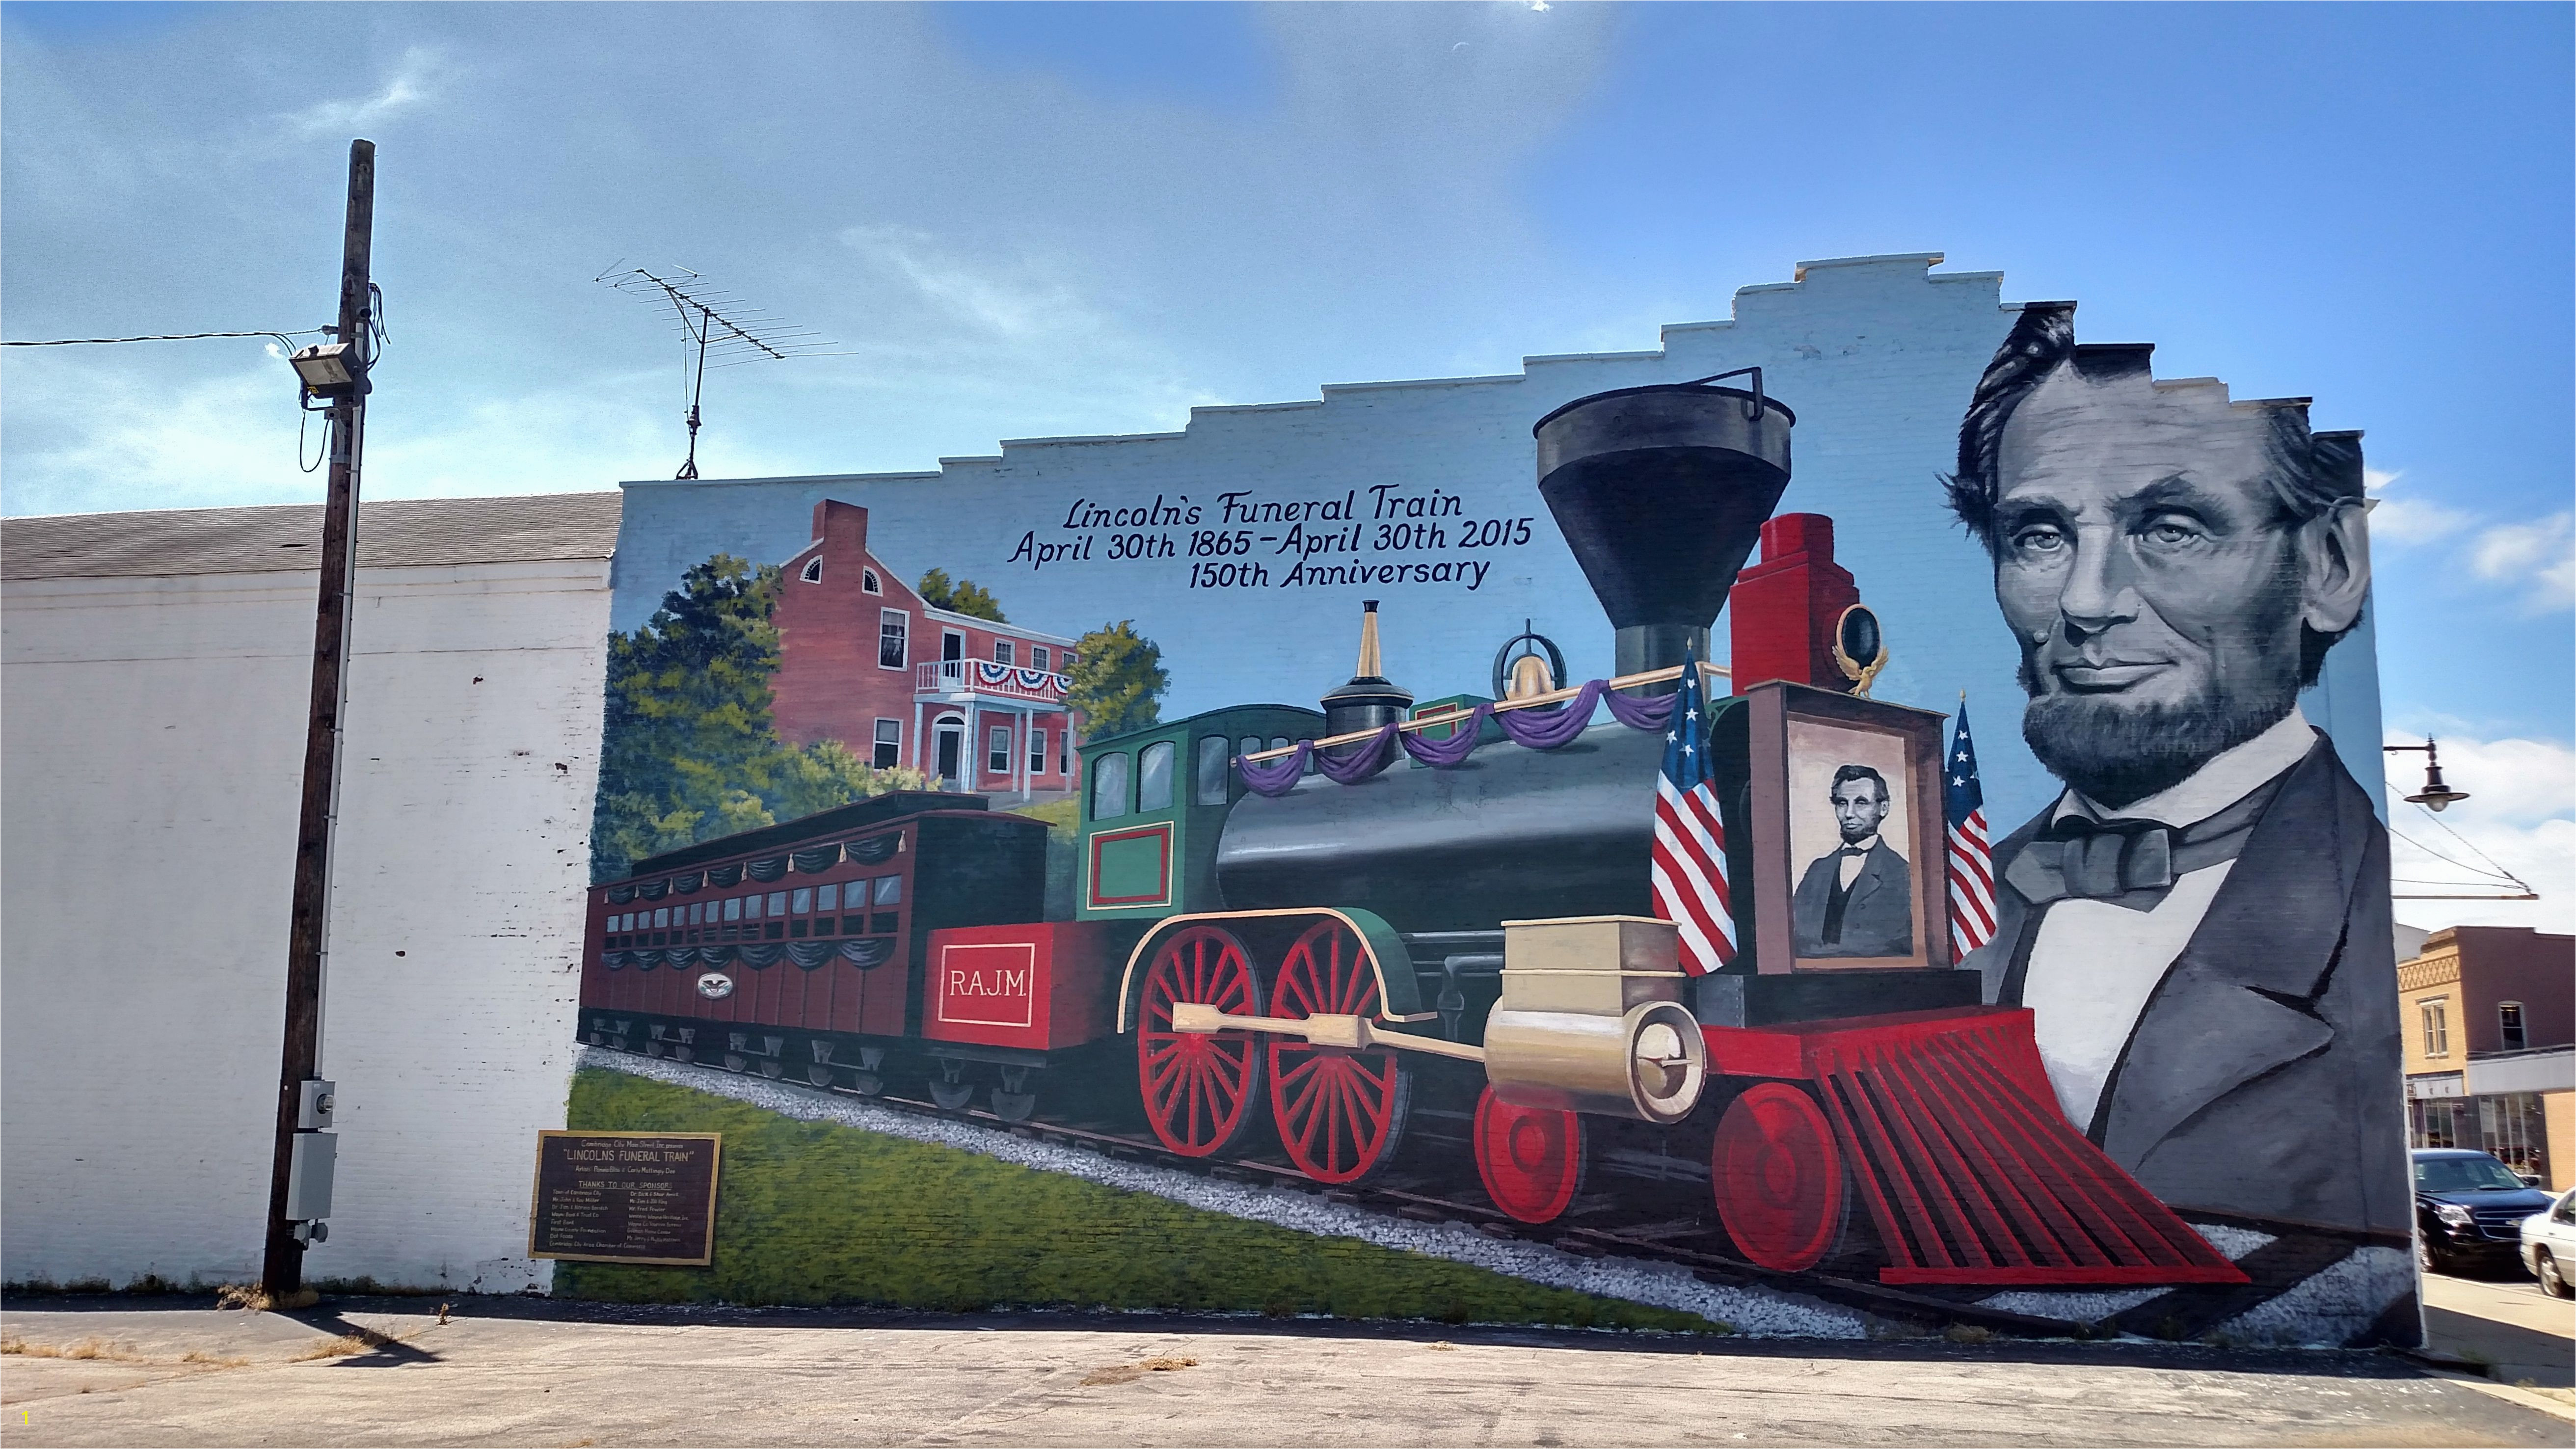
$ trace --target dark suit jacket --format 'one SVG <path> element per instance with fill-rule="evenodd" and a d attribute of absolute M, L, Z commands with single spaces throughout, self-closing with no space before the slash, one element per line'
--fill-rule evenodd
<path fill-rule="evenodd" d="M 1869 852 L 1851 886 L 1842 919 L 1839 944 L 1827 945 L 1819 941 L 1840 863 L 1839 851 L 1811 862 L 1793 895 L 1792 921 L 1796 955 L 1811 957 L 1863 957 L 1911 955 L 1913 915 L 1908 864 L 1881 839 Z"/>
<path fill-rule="evenodd" d="M 2157 1197 L 2175 1207 L 2404 1237 L 2411 1228 L 2387 835 L 2322 733 L 2260 817 L 2198 928 L 2148 999 L 2104 1087 L 2089 1135 Z M 1982 972 L 1988 1002 L 2019 1006 L 2032 942 L 2043 915 L 2003 879 L 2006 866 L 2049 818 L 2045 810 L 1996 849 L 1997 934 L 1962 965 Z"/>

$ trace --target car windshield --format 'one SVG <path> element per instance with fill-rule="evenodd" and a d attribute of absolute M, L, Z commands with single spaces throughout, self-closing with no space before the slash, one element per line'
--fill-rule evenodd
<path fill-rule="evenodd" d="M 2413 1163 L 2415 1187 L 2420 1191 L 2438 1193 L 2489 1190 L 2522 1190 L 2526 1185 L 2500 1162 L 2490 1157 L 2424 1158 Z"/>

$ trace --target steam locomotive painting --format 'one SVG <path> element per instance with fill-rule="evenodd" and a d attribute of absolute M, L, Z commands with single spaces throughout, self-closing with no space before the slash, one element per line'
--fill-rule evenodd
<path fill-rule="evenodd" d="M 2029 1011 L 1980 1005 L 1977 973 L 1956 969 L 1944 911 L 1940 715 L 1866 697 L 1885 647 L 1832 558 L 1828 519 L 1773 513 L 1789 480 L 1792 412 L 1750 387 L 1698 383 L 1627 389 L 1572 401 L 1535 424 L 1540 491 L 1616 631 L 1614 677 L 1571 686 L 1554 642 L 1525 631 L 1494 658 L 1490 694 L 1421 703 L 1387 676 L 1373 603 L 1363 609 L 1356 671 L 1312 708 L 1250 703 L 1083 744 L 1072 904 L 1047 919 L 1048 826 L 963 793 L 899 792 L 650 858 L 591 892 L 580 1023 L 588 1043 L 1025 1123 L 1113 1110 L 1172 1158 L 1271 1161 L 1329 1187 L 1474 1166 L 1474 1185 L 1511 1221 L 1544 1225 L 1593 1200 L 1634 1218 L 1712 1213 L 1742 1260 L 1776 1272 L 1865 1263 L 1884 1284 L 2053 1285 L 2244 1283 L 2245 1274 L 2063 1118 L 2033 1045 Z M 1729 954 L 1711 970 L 1685 971 L 1680 924 L 1658 917 L 1653 882 L 1657 786 L 1686 708 L 1714 763 Z M 1729 674 L 1708 664 L 1710 632 L 1738 579 Z"/>

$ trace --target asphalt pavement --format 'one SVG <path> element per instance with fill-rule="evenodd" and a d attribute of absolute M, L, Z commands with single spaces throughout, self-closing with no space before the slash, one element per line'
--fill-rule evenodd
<path fill-rule="evenodd" d="M 1045 1445 L 1910 1445 L 2568 1445 L 2572 1421 L 2541 1396 L 2473 1384 L 2392 1354 L 2247 1351 L 2164 1344 L 1900 1341 L 1840 1344 L 1118 1315 L 931 1316 L 780 1310 L 655 1309 L 517 1299 L 458 1299 L 444 1324 L 429 1300 L 341 1300 L 293 1314 L 226 1313 L 194 1300 L 15 1300 L 0 1306 L 0 1445 L 678 1445 L 682 1444 Z"/>

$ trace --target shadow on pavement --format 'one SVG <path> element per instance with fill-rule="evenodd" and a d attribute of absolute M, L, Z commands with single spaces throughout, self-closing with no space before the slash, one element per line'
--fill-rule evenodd
<path fill-rule="evenodd" d="M 339 1304 L 283 1311 L 275 1315 L 337 1337 L 357 1338 L 370 1344 L 364 1351 L 337 1357 L 331 1367 L 387 1367 L 438 1362 L 440 1356 L 397 1339 L 386 1338 L 341 1316 Z M 360 1309 L 375 1312 L 423 1312 L 418 1299 L 393 1300 L 406 1306 L 392 1309 Z"/>
<path fill-rule="evenodd" d="M 1266 1336 L 1414 1343 L 1436 1342 L 1649 1354 L 1868 1361 L 2117 1365 L 2160 1369 L 2390 1379 L 2428 1376 L 2423 1365 L 2391 1351 L 2221 1348 L 2201 1344 L 1996 1338 L 1967 1344 L 1935 1336 L 1849 1340 L 1774 1338 L 1294 1317 L 1068 1310 L 953 1313 L 860 1307 L 748 1307 L 713 1304 L 635 1304 L 512 1295 L 330 1296 L 318 1307 L 277 1315 L 338 1335 L 363 1331 L 345 1315 L 429 1315 L 446 1305 L 454 1319 L 675 1327 L 893 1329 L 951 1333 L 1096 1332 L 1120 1334 Z M 200 1311 L 216 1307 L 211 1295 L 111 1295 L 14 1295 L 0 1301 L 0 1309 L 46 1313 Z M 435 1355 L 399 1342 L 342 1360 L 356 1367 L 435 1361 Z"/>
<path fill-rule="evenodd" d="M 2448 1350 L 2493 1366 L 2493 1377 L 2508 1384 L 2528 1379 L 2540 1387 L 2576 1388 L 2576 1344 L 2565 1337 L 2428 1304 L 2425 1313 L 2429 1339 Z"/>

